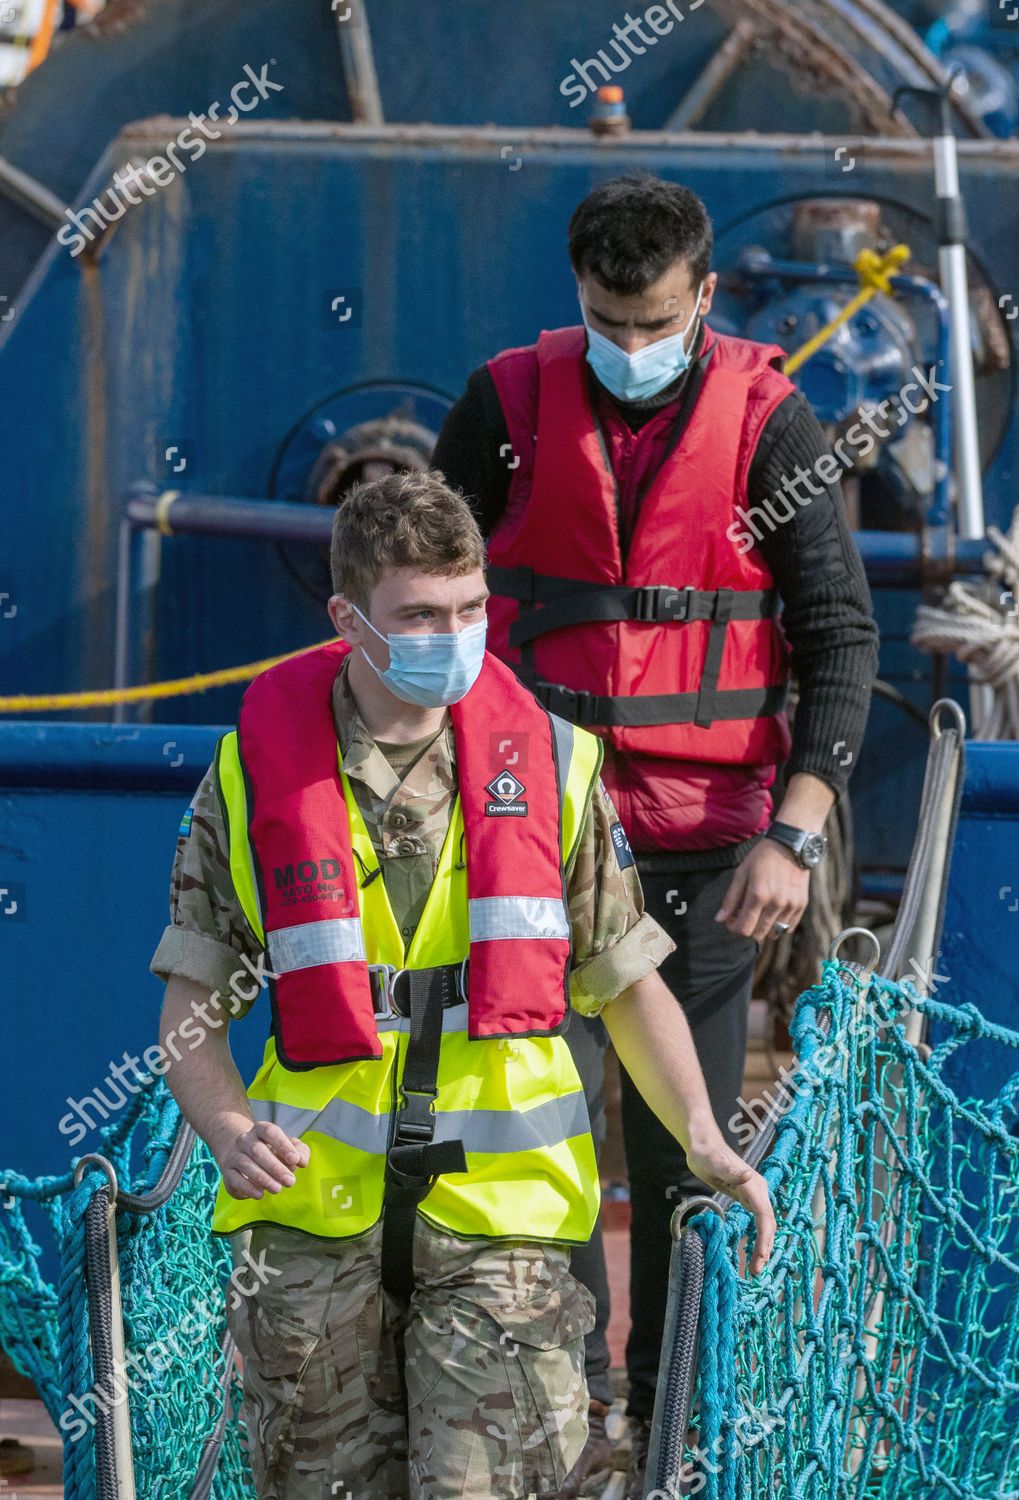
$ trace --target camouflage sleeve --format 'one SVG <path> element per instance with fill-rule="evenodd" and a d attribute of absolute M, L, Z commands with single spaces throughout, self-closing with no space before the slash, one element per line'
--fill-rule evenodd
<path fill-rule="evenodd" d="M 584 1015 L 596 1015 L 622 991 L 656 969 L 676 946 L 657 922 L 644 910 L 643 896 L 634 858 L 608 793 L 599 779 L 590 799 L 585 820 L 571 868 L 567 872 L 567 895 L 574 950 L 570 982 L 572 1007 Z"/>
<path fill-rule="evenodd" d="M 229 867 L 227 834 L 212 767 L 204 777 L 180 826 L 170 880 L 170 924 L 165 930 L 150 963 L 150 970 L 164 981 L 174 974 L 231 997 L 231 1014 L 235 1020 L 243 1016 L 257 997 L 257 989 L 246 1001 L 241 997 L 251 990 L 251 969 L 242 961 L 246 958 L 254 966 L 263 950 L 250 927 L 235 894 Z"/>

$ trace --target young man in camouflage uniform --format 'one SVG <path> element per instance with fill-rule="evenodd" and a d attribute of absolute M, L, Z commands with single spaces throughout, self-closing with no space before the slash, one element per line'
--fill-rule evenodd
<path fill-rule="evenodd" d="M 593 1325 L 593 1298 L 569 1271 L 569 1245 L 517 1238 L 470 1240 L 442 1232 L 419 1211 L 413 1235 L 414 1297 L 403 1303 L 380 1285 L 381 1220 L 365 1234 L 332 1240 L 263 1221 L 232 1235 L 235 1262 L 260 1267 L 248 1295 L 232 1300 L 227 1319 L 244 1360 L 244 1411 L 259 1500 L 311 1500 L 348 1492 L 359 1500 L 515 1500 L 556 1491 L 585 1445 L 588 1405 L 584 1374 L 584 1335 Z M 353 648 L 332 684 L 332 709 L 344 770 L 369 833 L 401 935 L 409 945 L 431 887 L 457 791 L 456 747 L 448 709 L 421 708 L 397 696 L 380 679 L 388 650 L 350 607 L 358 592 L 344 568 L 344 532 L 381 509 L 398 518 L 361 606 L 379 632 L 407 630 L 406 601 L 428 599 L 409 632 L 457 634 L 484 613 L 483 544 L 467 505 L 432 475 L 392 476 L 356 491 L 336 513 L 331 622 Z M 211 767 L 197 791 L 173 864 L 169 925 L 151 962 L 152 971 L 167 981 L 161 1037 L 199 1016 L 204 1035 L 167 1073 L 173 1094 L 218 1161 L 227 1193 L 238 1199 L 284 1193 L 310 1158 L 306 1142 L 253 1115 L 226 1041 L 229 1021 L 247 1013 L 255 996 L 235 979 L 245 964 L 257 970 L 265 956 L 241 909 L 232 879 L 224 817 Z M 571 937 L 570 1006 L 581 1015 L 602 1015 L 618 1050 L 654 1109 L 694 1156 L 701 1178 L 743 1202 L 756 1216 L 755 1272 L 770 1255 L 775 1224 L 766 1184 L 726 1144 L 716 1127 L 690 1036 L 676 1035 L 675 1002 L 654 972 L 674 944 L 644 910 L 637 872 L 613 841 L 614 809 L 597 780 L 564 884 Z M 417 517 L 430 542 L 409 541 Z"/>

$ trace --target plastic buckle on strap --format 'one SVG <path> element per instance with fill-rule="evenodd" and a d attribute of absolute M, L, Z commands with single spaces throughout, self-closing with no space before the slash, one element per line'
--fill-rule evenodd
<path fill-rule="evenodd" d="M 539 702 L 550 712 L 568 720 L 574 718 L 575 704 L 578 694 L 560 684 L 548 683 L 538 683 L 534 690 Z"/>
<path fill-rule="evenodd" d="M 543 701 L 543 705 L 551 712 L 581 727 L 587 726 L 596 722 L 594 707 L 594 695 L 584 690 L 573 690 L 553 683 L 546 691 L 547 701 Z"/>
<path fill-rule="evenodd" d="M 396 1119 L 396 1143 L 401 1144 L 430 1142 L 434 1134 L 435 1126 L 434 1100 L 438 1092 L 437 1087 L 426 1091 L 410 1090 L 400 1087 L 403 1104 Z"/>
<path fill-rule="evenodd" d="M 689 585 L 678 589 L 667 585 L 644 586 L 637 590 L 635 618 L 638 622 L 647 623 L 685 620 L 689 612 L 691 589 Z"/>

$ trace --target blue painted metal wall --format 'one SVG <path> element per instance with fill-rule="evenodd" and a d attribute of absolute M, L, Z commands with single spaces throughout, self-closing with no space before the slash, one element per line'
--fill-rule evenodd
<path fill-rule="evenodd" d="M 949 979 L 937 992 L 953 1004 L 974 1003 L 990 1021 L 1019 1030 L 1019 742 L 997 744 L 967 743 L 967 769 L 948 891 L 939 968 Z M 974 1066 L 974 1048 L 965 1047 L 963 1072 L 950 1059 L 944 1075 L 956 1087 L 986 1097 L 1002 1086 L 1010 1072 L 1019 1072 L 1019 1052 L 1012 1055 L 1010 1070 L 1003 1050 L 988 1050 L 985 1066 Z"/>
<path fill-rule="evenodd" d="M 29 1175 L 67 1170 L 72 1157 L 100 1147 L 94 1128 L 80 1141 L 72 1122 L 103 1124 L 103 1111 L 87 1098 L 99 1087 L 107 1105 L 115 1105 L 120 1088 L 110 1066 L 157 1043 L 163 986 L 147 967 L 169 916 L 169 879 L 180 819 L 211 759 L 218 731 L 210 728 L 0 724 L 0 947 L 4 983 L 3 1157 L 0 1164 Z M 260 1061 L 269 1025 L 269 1007 L 264 994 L 231 1033 L 231 1045 L 243 1076 L 250 1079 Z"/>
<path fill-rule="evenodd" d="M 113 7 L 93 25 L 62 37 L 43 67 L 30 75 L 6 110 L 0 105 L 0 154 L 72 203 L 96 162 L 121 128 L 137 118 L 205 111 L 214 100 L 224 100 L 246 62 L 258 66 L 273 56 L 287 88 L 259 106 L 259 118 L 350 120 L 351 112 L 342 70 L 336 15 L 330 0 L 218 0 L 214 6 L 196 6 L 193 0 L 138 0 Z M 614 0 L 456 0 L 366 0 L 385 119 L 470 126 L 488 122 L 519 128 L 583 123 L 588 106 L 569 83 L 579 66 L 594 87 L 605 78 L 624 85 L 631 119 L 641 129 L 661 129 L 719 47 L 739 13 L 732 3 L 672 0 L 673 28 L 614 45 L 614 26 L 626 26 L 626 14 Z M 856 4 L 833 0 L 828 6 L 802 8 L 825 33 L 831 52 L 825 66 L 804 67 L 794 89 L 779 61 L 779 49 L 759 48 L 715 96 L 699 125 L 713 129 L 773 130 L 776 100 L 781 100 L 783 131 L 838 133 L 860 128 L 835 48 L 844 48 L 847 63 L 861 64 L 888 98 L 904 77 L 880 7 L 869 6 L 863 27 L 845 24 Z M 45 228 L 0 195 L 0 291 L 14 293 L 45 246 Z M 617 74 L 596 60 L 606 52 Z"/>
<path fill-rule="evenodd" d="M 954 1005 L 973 1004 L 987 1021 L 1014 1031 L 1019 1030 L 1019 742 L 1002 744 L 967 744 L 967 765 L 946 903 L 944 926 L 933 989 L 935 997 Z M 1015 1353 L 1008 1343 L 1014 1320 L 1016 1280 L 1007 1260 L 987 1260 L 975 1279 L 970 1248 L 958 1233 L 939 1240 L 934 1223 L 924 1223 L 920 1234 L 926 1266 L 937 1262 L 941 1280 L 934 1310 L 949 1330 L 957 1323 L 961 1287 L 968 1287 L 971 1299 L 964 1311 L 991 1337 L 1004 1368 Z M 1019 1049 L 998 1041 L 969 1039 L 942 1063 L 941 1078 L 960 1100 L 980 1100 L 980 1115 L 986 1118 L 998 1100 L 1001 1127 L 1019 1135 L 1019 1091 L 1009 1082 L 1019 1075 Z M 976 1226 L 978 1208 L 998 1201 L 981 1168 L 989 1158 L 988 1152 L 976 1167 L 967 1156 L 968 1134 L 965 1126 L 953 1131 L 938 1111 L 939 1128 L 931 1147 L 940 1154 L 935 1179 L 943 1185 L 950 1176 L 952 1191 L 967 1201 L 962 1221 Z M 942 1409 L 944 1387 L 957 1388 L 949 1378 L 947 1360 L 935 1336 L 928 1341 L 920 1402 L 933 1412 Z M 984 1206 L 987 1230 L 1005 1257 L 1015 1253 Z M 927 1040 L 933 1045 L 960 1039 L 959 1030 L 933 1024 Z M 953 1356 L 965 1354 L 965 1340 L 951 1348 Z M 945 1166 L 951 1151 L 951 1173 Z"/>

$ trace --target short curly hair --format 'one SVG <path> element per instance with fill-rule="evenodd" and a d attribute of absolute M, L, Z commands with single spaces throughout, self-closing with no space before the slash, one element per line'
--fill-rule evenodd
<path fill-rule="evenodd" d="M 431 573 L 459 576 L 485 566 L 484 540 L 474 516 L 462 494 L 446 485 L 444 475 L 436 469 L 390 473 L 379 479 L 355 484 L 337 508 L 332 527 L 330 561 L 333 589 L 367 613 L 372 593 L 386 567 L 415 568 Z"/>
<path fill-rule="evenodd" d="M 608 291 L 625 296 L 645 293 L 680 258 L 687 263 L 694 286 L 702 282 L 710 269 L 713 234 L 711 220 L 701 199 L 687 187 L 666 181 L 646 172 L 617 177 L 599 185 L 576 208 L 569 224 L 569 254 L 576 275 L 592 274 Z"/>

